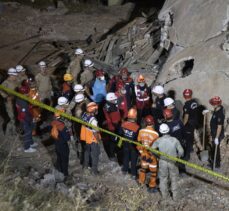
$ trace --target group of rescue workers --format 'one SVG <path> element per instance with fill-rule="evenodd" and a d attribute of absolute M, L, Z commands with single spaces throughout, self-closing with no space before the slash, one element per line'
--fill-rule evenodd
<path fill-rule="evenodd" d="M 121 166 L 124 175 L 130 174 L 132 179 L 137 180 L 139 184 L 146 184 L 148 172 L 150 176 L 148 187 L 149 192 L 157 192 L 157 175 L 159 175 L 159 188 L 164 198 L 169 197 L 168 179 L 171 178 L 171 189 L 174 200 L 178 197 L 177 176 L 186 172 L 184 165 L 179 165 L 162 157 L 160 158 L 146 149 L 151 147 L 172 156 L 188 160 L 193 149 L 195 132 L 198 126 L 199 105 L 193 97 L 192 89 L 185 89 L 183 93 L 185 101 L 183 108 L 183 117 L 181 118 L 180 112 L 176 107 L 176 99 L 166 95 L 164 88 L 160 84 L 152 87 L 148 86 L 143 75 L 139 75 L 135 81 L 131 78 L 127 68 L 121 68 L 116 76 L 109 79 L 108 75 L 102 70 L 96 69 L 91 59 L 86 59 L 83 50 L 79 48 L 75 50 L 75 55 L 66 72 L 63 76 L 63 82 L 60 89 L 60 94 L 57 98 L 57 106 L 55 103 L 51 77 L 46 64 L 43 60 L 38 64 L 40 71 L 35 77 L 29 77 L 26 73 L 26 69 L 20 65 L 8 70 L 8 78 L 1 84 L 29 97 L 55 107 L 59 112 L 55 113 L 50 124 L 47 128 L 50 132 L 55 144 L 57 157 L 57 169 L 68 177 L 69 153 L 68 141 L 73 146 L 78 146 L 78 156 L 85 172 L 90 170 L 92 174 L 99 174 L 98 168 L 101 140 L 111 161 L 118 161 Z M 23 130 L 24 152 L 29 153 L 36 152 L 37 143 L 33 142 L 33 136 L 43 132 L 42 123 L 47 121 L 47 114 L 37 106 L 32 105 L 23 99 L 17 98 L 1 90 L 1 94 L 5 101 L 6 110 L 10 120 L 7 125 L 7 129 L 11 134 L 15 133 L 18 123 Z M 210 165 L 213 166 L 214 149 L 218 146 L 216 163 L 216 167 L 220 168 L 220 144 L 224 136 L 224 123 L 225 115 L 221 98 L 217 96 L 210 99 L 210 103 L 213 107 L 212 115 L 210 123 L 212 143 L 212 150 L 210 158 Z M 114 136 L 105 134 L 94 128 L 70 121 L 60 115 L 63 111 L 93 126 L 103 128 L 136 142 L 140 142 L 142 147 L 128 142 L 123 142 L 121 149 L 117 147 L 118 139 Z M 211 111 L 203 110 L 201 114 L 206 115 Z"/>

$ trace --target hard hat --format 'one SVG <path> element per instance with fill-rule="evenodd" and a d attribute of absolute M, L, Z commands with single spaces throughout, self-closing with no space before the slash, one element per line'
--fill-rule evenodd
<path fill-rule="evenodd" d="M 124 68 L 121 68 L 119 72 L 120 74 L 121 75 L 125 75 L 123 74 L 127 75 L 128 74 L 128 70 L 125 66 Z"/>
<path fill-rule="evenodd" d="M 137 79 L 137 82 L 140 83 L 144 83 L 145 81 L 145 79 L 143 75 L 139 75 Z"/>
<path fill-rule="evenodd" d="M 59 106 L 64 105 L 68 105 L 68 99 L 65 97 L 59 97 L 57 102 Z"/>
<path fill-rule="evenodd" d="M 84 94 L 79 94 L 75 95 L 74 99 L 76 103 L 80 103 L 81 102 L 85 99 Z"/>
<path fill-rule="evenodd" d="M 86 59 L 84 62 L 84 67 L 93 67 L 94 65 L 94 64 L 90 59 Z"/>
<path fill-rule="evenodd" d="M 75 92 L 85 91 L 85 90 L 81 84 L 77 84 L 73 86 L 75 87 L 73 88 Z"/>
<path fill-rule="evenodd" d="M 216 96 L 212 97 L 209 101 L 209 103 L 213 106 L 217 106 L 222 104 L 222 101 L 220 97 L 219 96 Z"/>
<path fill-rule="evenodd" d="M 163 111 L 163 115 L 165 119 L 171 119 L 173 117 L 173 113 L 171 109 L 164 109 Z"/>
<path fill-rule="evenodd" d="M 64 75 L 64 81 L 72 81 L 73 80 L 73 76 L 71 74 L 67 73 L 65 74 Z"/>
<path fill-rule="evenodd" d="M 21 65 L 17 65 L 16 67 L 16 71 L 19 73 L 20 72 L 24 72 L 26 69 Z"/>
<path fill-rule="evenodd" d="M 193 93 L 191 89 L 185 89 L 183 92 L 183 96 L 186 100 L 187 99 L 191 98 Z"/>
<path fill-rule="evenodd" d="M 144 119 L 146 124 L 149 125 L 154 125 L 155 123 L 152 115 L 147 115 Z"/>
<path fill-rule="evenodd" d="M 116 89 L 119 90 L 123 88 L 124 88 L 124 83 L 122 81 L 118 81 L 116 85 Z"/>
<path fill-rule="evenodd" d="M 17 75 L 17 70 L 14 68 L 9 68 L 7 73 L 8 75 L 12 75 L 17 76 L 18 74 Z"/>
<path fill-rule="evenodd" d="M 164 123 L 160 125 L 159 130 L 161 134 L 165 134 L 169 133 L 170 130 L 168 125 Z"/>
<path fill-rule="evenodd" d="M 81 48 L 77 48 L 76 50 L 75 48 L 75 55 L 83 55 L 83 50 Z"/>
<path fill-rule="evenodd" d="M 22 94 L 28 94 L 30 90 L 28 86 L 22 86 L 20 87 L 19 87 L 18 91 Z"/>
<path fill-rule="evenodd" d="M 104 74 L 103 70 L 96 70 L 96 71 L 95 73 L 96 77 L 100 77 L 104 76 Z"/>
<path fill-rule="evenodd" d="M 40 61 L 38 65 L 41 67 L 46 67 L 46 63 L 44 61 Z"/>
<path fill-rule="evenodd" d="M 110 101 L 117 100 L 117 95 L 116 97 L 115 93 L 111 92 L 107 94 L 106 97 L 106 101 Z"/>
<path fill-rule="evenodd" d="M 175 102 L 174 101 L 173 99 L 168 97 L 169 98 L 165 98 L 164 101 L 164 106 L 166 107 L 171 105 Z"/>
<path fill-rule="evenodd" d="M 164 88 L 160 85 L 156 85 L 158 86 L 153 87 L 152 92 L 156 94 L 160 94 L 158 95 L 164 94 Z"/>
<path fill-rule="evenodd" d="M 94 102 L 90 102 L 92 103 L 87 104 L 87 109 L 86 107 L 87 111 L 87 112 L 92 113 L 96 112 L 98 109 L 98 105 Z"/>
<path fill-rule="evenodd" d="M 133 108 L 131 108 L 128 112 L 127 118 L 128 117 L 130 119 L 136 119 L 137 117 L 137 110 Z"/>

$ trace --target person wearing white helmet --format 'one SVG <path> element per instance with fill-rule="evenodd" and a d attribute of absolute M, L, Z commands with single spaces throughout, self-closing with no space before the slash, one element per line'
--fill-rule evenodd
<path fill-rule="evenodd" d="M 175 162 L 168 161 L 165 157 L 161 156 L 159 160 L 159 177 L 160 185 L 159 185 L 162 196 L 165 200 L 169 199 L 170 197 L 168 184 L 171 182 L 171 189 L 173 200 L 178 200 L 179 196 L 179 188 L 177 184 L 177 181 L 179 177 L 178 174 L 178 167 L 177 167 Z M 170 129 L 168 125 L 166 124 L 161 124 L 159 130 L 162 135 L 162 137 L 158 139 L 153 143 L 152 148 L 154 149 L 158 149 L 162 152 L 174 157 L 182 157 L 184 153 L 184 151 L 180 143 L 175 137 L 171 137 L 169 134 Z M 168 181 L 171 180 L 170 182 Z"/>
<path fill-rule="evenodd" d="M 164 104 L 164 100 L 166 97 L 163 86 L 159 85 L 157 85 L 152 88 L 153 105 L 152 108 L 152 115 L 155 119 L 155 125 L 156 129 L 158 129 L 158 125 L 163 121 L 163 114 Z"/>
<path fill-rule="evenodd" d="M 94 63 L 89 59 L 85 59 L 84 62 L 83 67 L 84 65 L 84 70 L 82 74 L 80 76 L 80 80 L 81 84 L 85 85 L 89 83 L 89 82 L 93 80 L 94 76 L 94 72 L 95 68 L 94 67 Z"/>
<path fill-rule="evenodd" d="M 109 92 L 106 96 L 106 102 L 103 108 L 103 110 L 105 117 L 108 130 L 115 133 L 120 132 L 117 130 L 119 130 L 121 122 L 121 115 L 118 104 L 117 99 L 118 99 L 114 92 Z M 116 142 L 115 137 L 111 136 L 109 142 L 107 143 L 109 151 L 108 150 L 108 155 L 111 161 L 115 161 L 116 160 L 115 156 L 116 148 Z"/>
<path fill-rule="evenodd" d="M 180 119 L 180 113 L 178 109 L 176 108 L 175 103 L 173 99 L 169 97 L 168 97 L 164 99 L 164 104 L 165 108 L 173 110 L 172 111 L 173 115 L 173 119 Z"/>
<path fill-rule="evenodd" d="M 76 50 L 75 48 L 74 57 L 71 61 L 66 71 L 66 73 L 68 73 L 72 75 L 75 83 L 77 82 L 77 80 L 78 76 L 81 71 L 81 67 L 82 61 L 84 57 L 84 53 L 82 49 L 81 48 L 77 48 Z"/>
<path fill-rule="evenodd" d="M 38 91 L 40 98 L 41 101 L 46 103 L 48 104 L 52 104 L 52 100 L 51 98 L 53 94 L 51 79 L 51 78 L 47 71 L 47 66 L 45 62 L 44 61 L 40 61 L 38 65 L 40 69 L 40 72 L 35 76 L 35 80 L 37 85 Z"/>
<path fill-rule="evenodd" d="M 18 74 L 18 82 L 20 83 L 25 80 L 28 80 L 28 76 L 26 74 L 26 69 L 21 65 L 17 65 L 16 68 L 16 70 Z"/>
<path fill-rule="evenodd" d="M 4 119 L 3 128 L 4 132 L 11 134 L 16 132 L 15 123 L 14 108 L 13 99 L 14 101 L 14 96 L 7 93 L 8 92 L 0 91 L 0 93 L 4 100 L 5 101 L 6 111 L 8 115 L 7 119 L 5 116 Z M 19 86 L 17 79 L 18 74 L 15 68 L 9 68 L 7 72 L 8 76 L 8 77 L 1 85 L 7 88 L 14 90 Z"/>
<path fill-rule="evenodd" d="M 84 93 L 85 89 L 84 88 L 81 84 L 75 84 L 73 88 L 73 89 L 76 94 L 80 93 Z"/>

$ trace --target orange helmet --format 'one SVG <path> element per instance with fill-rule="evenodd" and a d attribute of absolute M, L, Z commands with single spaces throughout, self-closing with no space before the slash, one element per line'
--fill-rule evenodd
<path fill-rule="evenodd" d="M 217 106 L 222 104 L 222 101 L 220 97 L 219 96 L 216 96 L 212 97 L 209 101 L 209 103 L 213 106 Z"/>
<path fill-rule="evenodd" d="M 187 99 L 191 98 L 193 93 L 191 89 L 186 89 L 183 91 L 183 95 L 185 99 Z"/>
<path fill-rule="evenodd" d="M 171 109 L 164 109 L 163 111 L 163 115 L 165 119 L 171 119 L 173 117 L 173 113 Z"/>
<path fill-rule="evenodd" d="M 144 119 L 146 124 L 149 125 L 154 125 L 155 124 L 154 119 L 152 115 L 147 115 Z"/>
<path fill-rule="evenodd" d="M 144 83 L 145 81 L 145 80 L 144 76 L 140 74 L 137 79 L 137 82 L 140 83 Z"/>
<path fill-rule="evenodd" d="M 128 116 L 126 116 L 130 119 L 136 119 L 137 117 L 137 110 L 135 108 L 131 108 L 128 112 Z"/>
<path fill-rule="evenodd" d="M 86 107 L 87 112 L 92 113 L 93 113 L 98 110 L 98 105 L 96 103 L 92 102 L 88 104 L 87 105 L 87 109 Z"/>

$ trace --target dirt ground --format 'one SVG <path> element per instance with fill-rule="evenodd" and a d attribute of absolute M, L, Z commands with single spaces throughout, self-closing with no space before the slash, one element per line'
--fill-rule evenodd
<path fill-rule="evenodd" d="M 53 145 L 45 147 L 41 144 L 45 137 L 36 139 L 39 144 L 38 153 L 34 156 L 25 157 L 22 151 L 22 143 L 19 136 L 16 140 L 11 137 L 5 137 L 1 130 L 0 133 L 2 149 L 0 151 L 3 159 L 3 152 L 7 150 L 7 145 L 11 152 L 6 163 L 10 165 L 9 170 L 5 169 L 1 171 L 1 179 L 0 201 L 5 210 L 114 210 L 183 210 L 187 211 L 196 210 L 229 210 L 229 184 L 188 168 L 189 176 L 178 178 L 181 196 L 179 201 L 175 202 L 171 200 L 165 202 L 161 198 L 160 193 L 150 194 L 145 186 L 140 186 L 128 176 L 123 176 L 121 172 L 121 168 L 118 164 L 109 161 L 106 154 L 103 149 L 100 158 L 100 175 L 95 177 L 87 174 L 83 174 L 81 166 L 78 159 L 73 156 L 70 162 L 70 170 L 71 178 L 67 186 L 69 193 L 75 188 L 80 194 L 77 200 L 70 197 L 70 193 L 64 195 L 57 199 L 53 199 L 50 193 L 44 199 L 45 191 L 38 185 L 33 184 L 28 188 L 25 184 L 29 185 L 28 178 L 28 169 L 32 167 L 44 176 L 45 171 L 53 166 L 54 154 L 54 149 Z M 12 66 L 15 66 L 28 52 L 35 44 L 41 40 L 55 41 L 58 40 L 83 40 L 87 39 L 89 35 L 93 34 L 98 37 L 107 32 L 113 27 L 123 21 L 127 21 L 134 6 L 130 4 L 120 7 L 114 7 L 108 8 L 104 7 L 90 8 L 90 13 L 86 11 L 75 13 L 67 13 L 63 15 L 63 10 L 54 11 L 38 10 L 29 7 L 16 4 L 10 5 L 4 5 L 3 11 L 1 11 L 0 22 L 1 31 L 0 36 L 0 68 L 5 70 Z M 220 173 L 229 176 L 229 147 L 225 140 L 221 147 L 223 159 Z M 206 167 L 206 163 L 202 163 L 193 152 L 191 161 L 200 165 Z M 27 61 L 26 65 L 32 65 L 39 59 L 35 57 Z M 30 194 L 31 189 L 36 192 L 43 194 L 43 197 L 34 194 L 32 200 Z M 39 58 L 45 55 L 47 51 L 42 52 L 37 52 Z M 5 177 L 6 172 L 13 175 Z M 35 181 L 38 183 L 42 176 Z M 93 32 L 95 27 L 98 33 Z M 28 39 L 37 35 L 41 36 Z M 26 192 L 24 196 L 20 193 Z M 27 169 L 27 174 L 23 168 Z M 67 203 L 66 208 L 63 203 Z M 20 207 L 15 205 L 20 203 Z M 13 185 L 8 187 L 6 184 Z M 56 194 L 55 190 L 52 194 Z M 22 41 L 26 39 L 30 40 Z"/>

